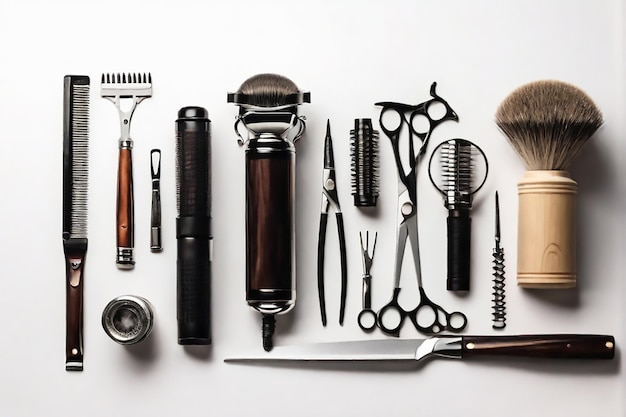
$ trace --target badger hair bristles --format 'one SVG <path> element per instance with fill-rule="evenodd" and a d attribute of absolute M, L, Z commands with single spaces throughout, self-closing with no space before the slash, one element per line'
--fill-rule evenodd
<path fill-rule="evenodd" d="M 602 114 L 588 95 L 577 87 L 564 82 L 552 80 L 541 80 L 524 85 L 516 89 L 500 104 L 495 116 L 497 125 L 506 136 L 509 142 L 523 160 L 528 170 L 566 170 L 586 142 L 603 123 Z"/>
<path fill-rule="evenodd" d="M 250 104 L 261 107 L 275 107 L 287 104 L 285 100 L 288 96 L 299 92 L 297 85 L 287 78 L 277 74 L 266 73 L 254 75 L 248 79 L 240 86 L 239 93 L 244 94 L 254 98 Z"/>

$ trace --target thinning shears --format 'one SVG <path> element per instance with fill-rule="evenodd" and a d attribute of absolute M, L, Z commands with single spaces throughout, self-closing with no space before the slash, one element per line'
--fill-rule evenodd
<path fill-rule="evenodd" d="M 329 121 L 327 121 L 327 126 L 325 140 L 322 197 L 318 242 L 318 292 L 322 323 L 325 327 L 327 323 L 325 300 L 324 277 L 324 259 L 326 231 L 329 207 L 335 211 L 337 226 L 340 252 L 341 272 L 341 294 L 340 305 L 339 324 L 343 325 L 345 310 L 347 290 L 347 265 L 345 235 L 343 217 L 340 207 L 336 186 L 334 156 Z"/>
<path fill-rule="evenodd" d="M 419 158 L 424 155 L 431 134 L 435 127 L 447 120 L 458 120 L 458 117 L 448 103 L 436 94 L 436 83 L 432 83 L 430 92 L 432 99 L 418 105 L 410 105 L 392 102 L 378 102 L 376 106 L 382 106 L 379 122 L 382 130 L 390 140 L 399 176 L 398 191 L 397 236 L 394 275 L 394 289 L 392 299 L 377 312 L 377 324 L 384 333 L 397 337 L 407 316 L 418 331 L 428 334 L 438 333 L 445 330 L 460 331 L 467 325 L 467 317 L 461 312 L 449 313 L 428 298 L 423 288 L 419 248 L 417 208 L 417 171 Z M 418 305 L 412 310 L 404 310 L 398 302 L 402 264 L 407 238 L 410 241 L 420 299 Z M 400 152 L 400 136 L 404 125 L 408 125 L 408 156 L 409 170 L 405 171 Z M 445 114 L 439 116 L 429 113 L 432 104 L 444 105 Z M 426 119 L 427 129 L 418 131 L 418 119 Z M 417 151 L 415 151 L 414 136 L 422 142 Z M 396 119 L 392 127 L 389 119 Z"/>
<path fill-rule="evenodd" d="M 364 246 L 362 232 L 359 233 L 360 239 L 363 269 L 362 282 L 362 309 L 357 318 L 357 322 L 360 328 L 366 332 L 370 332 L 374 330 L 377 324 L 376 319 L 376 313 L 371 307 L 371 281 L 372 277 L 370 273 L 377 242 L 377 232 L 375 236 L 372 249 L 370 254 L 369 247 L 369 232 L 366 232 L 365 244 Z"/>

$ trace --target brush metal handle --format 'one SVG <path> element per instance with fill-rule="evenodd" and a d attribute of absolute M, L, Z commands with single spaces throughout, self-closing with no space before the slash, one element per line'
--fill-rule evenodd
<path fill-rule="evenodd" d="M 603 335 L 560 334 L 562 335 L 525 335 L 503 336 L 462 336 L 462 357 L 485 355 L 515 356 L 545 358 L 586 359 L 613 359 L 615 351 L 615 341 L 613 336 Z"/>
<path fill-rule="evenodd" d="M 133 269 L 135 264 L 134 255 L 134 209 L 133 186 L 132 163 L 132 140 L 120 141 L 117 192 L 117 223 L 116 227 L 117 245 L 117 258 L 116 263 L 118 268 L 123 269 Z"/>
<path fill-rule="evenodd" d="M 83 282 L 84 264 L 87 247 L 87 239 L 69 239 L 64 241 L 64 249 L 66 264 L 66 370 L 71 371 L 83 371 Z"/>
<path fill-rule="evenodd" d="M 448 262 L 447 290 L 452 291 L 470 291 L 470 259 L 471 237 L 471 220 L 468 209 L 458 209 L 456 210 L 450 210 L 447 220 L 447 232 L 448 236 L 447 243 L 447 264 Z"/>

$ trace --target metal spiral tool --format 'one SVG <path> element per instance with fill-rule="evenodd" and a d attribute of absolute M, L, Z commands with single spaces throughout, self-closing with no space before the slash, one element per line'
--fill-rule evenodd
<path fill-rule="evenodd" d="M 500 224 L 499 201 L 498 193 L 496 190 L 495 199 L 495 246 L 493 250 L 493 266 L 494 272 L 493 287 L 493 322 L 492 327 L 495 329 L 504 329 L 506 326 L 506 313 L 505 290 L 504 252 L 503 248 L 500 247 Z"/>

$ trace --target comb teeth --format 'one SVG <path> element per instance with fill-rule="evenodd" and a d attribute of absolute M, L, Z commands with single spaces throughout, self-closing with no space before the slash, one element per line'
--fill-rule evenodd
<path fill-rule="evenodd" d="M 152 82 L 150 73 L 103 73 L 101 81 L 102 84 L 111 84 L 134 83 L 146 83 L 151 84 Z"/>
<path fill-rule="evenodd" d="M 450 192 L 471 193 L 473 177 L 473 158 L 472 145 L 460 141 L 450 140 L 442 146 L 440 158 L 442 169 L 443 182 L 445 191 Z"/>
<path fill-rule="evenodd" d="M 103 73 L 101 79 L 101 97 L 118 97 L 122 98 L 143 97 L 152 97 L 152 79 L 150 73 Z"/>
<path fill-rule="evenodd" d="M 88 180 L 89 138 L 89 99 L 90 89 L 88 81 L 80 80 L 76 81 L 73 77 L 70 82 L 70 105 L 65 117 L 69 118 L 70 132 L 69 136 L 65 139 L 69 141 L 69 163 L 66 168 L 69 172 L 66 181 L 71 188 L 71 201 L 66 209 L 70 211 L 69 226 L 66 230 L 69 234 L 68 238 L 87 238 Z"/>

